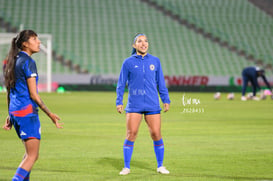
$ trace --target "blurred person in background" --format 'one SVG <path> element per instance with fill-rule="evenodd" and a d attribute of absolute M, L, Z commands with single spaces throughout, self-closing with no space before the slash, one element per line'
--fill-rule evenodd
<path fill-rule="evenodd" d="M 243 83 L 242 90 L 242 95 L 241 100 L 246 102 L 247 98 L 245 95 L 247 86 L 248 86 L 248 82 L 250 82 L 252 87 L 252 99 L 255 100 L 259 100 L 261 99 L 256 96 L 257 89 L 261 89 L 258 83 L 258 78 L 261 77 L 266 85 L 268 89 L 272 90 L 271 89 L 271 87 L 269 83 L 266 78 L 264 70 L 258 67 L 247 67 L 243 69 L 242 74 Z"/>
<path fill-rule="evenodd" d="M 2 64 L 3 76 L 4 74 L 7 63 L 7 58 L 2 61 Z"/>
<path fill-rule="evenodd" d="M 163 72 L 159 58 L 156 57 L 148 53 L 149 44 L 146 34 L 137 34 L 134 38 L 132 55 L 123 62 L 116 90 L 117 94 L 116 105 L 117 111 L 122 114 L 123 110 L 123 97 L 126 84 L 128 82 L 128 89 L 129 93 L 128 98 L 128 102 L 126 108 L 126 138 L 123 147 L 124 163 L 124 167 L 120 173 L 120 175 L 126 175 L 130 173 L 130 163 L 133 150 L 139 127 L 143 116 L 149 128 L 150 134 L 153 141 L 154 149 L 157 161 L 157 172 L 163 174 L 169 174 L 169 171 L 163 166 L 164 150 L 164 145 L 161 133 L 161 111 L 158 94 L 159 92 L 164 108 L 164 112 L 168 112 L 170 101 L 168 91 L 166 87 Z"/>

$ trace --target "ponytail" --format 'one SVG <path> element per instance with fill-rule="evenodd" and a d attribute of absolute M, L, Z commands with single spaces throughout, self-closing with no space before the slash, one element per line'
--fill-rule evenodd
<path fill-rule="evenodd" d="M 9 51 L 7 60 L 7 64 L 4 71 L 5 83 L 6 87 L 8 91 L 15 86 L 15 72 L 14 68 L 15 68 L 16 57 L 20 50 L 17 45 L 18 36 L 14 38 L 13 37 L 11 44 L 10 50 Z"/>
<path fill-rule="evenodd" d="M 37 34 L 32 30 L 22 30 L 17 36 L 12 39 L 11 46 L 9 51 L 7 60 L 7 64 L 4 71 L 5 83 L 5 84 L 8 91 L 9 93 L 10 89 L 15 87 L 15 67 L 17 55 L 22 49 L 23 51 L 23 42 L 27 42 L 31 36 L 37 36 Z"/>
<path fill-rule="evenodd" d="M 136 50 L 133 46 L 131 54 L 132 55 L 136 53 Z"/>

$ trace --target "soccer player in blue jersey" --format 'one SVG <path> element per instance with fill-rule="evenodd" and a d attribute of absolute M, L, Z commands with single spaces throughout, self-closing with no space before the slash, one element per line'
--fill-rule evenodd
<path fill-rule="evenodd" d="M 40 123 L 38 115 L 38 107 L 44 111 L 53 122 L 57 128 L 62 128 L 62 123 L 59 122 L 60 118 L 48 109 L 39 96 L 37 88 L 38 78 L 38 74 L 35 61 L 31 57 L 32 54 L 39 52 L 41 43 L 36 33 L 31 30 L 23 30 L 13 39 L 9 53 L 7 64 L 5 70 L 5 82 L 7 90 L 7 98 L 9 115 L 6 120 L 5 124 L 3 128 L 9 131 L 13 125 L 18 136 L 23 142 L 25 149 L 25 155 L 16 172 L 11 181 L 28 181 L 32 167 L 38 158 L 41 134 Z"/>
<path fill-rule="evenodd" d="M 157 161 L 157 172 L 164 174 L 169 174 L 169 171 L 163 166 L 164 150 L 164 145 L 161 134 L 161 117 L 160 113 L 161 111 L 158 94 L 159 93 L 164 106 L 164 113 L 169 110 L 170 101 L 168 93 L 168 90 L 165 85 L 164 76 L 159 58 L 156 57 L 148 53 L 149 43 L 146 34 L 137 34 L 134 39 L 132 55 L 123 62 L 116 90 L 117 94 L 116 105 L 117 111 L 122 114 L 123 110 L 123 100 L 124 90 L 127 82 L 129 91 L 127 107 L 125 108 L 126 112 L 126 138 L 123 146 L 124 162 L 124 167 L 120 173 L 120 175 L 126 175 L 130 173 L 130 163 L 133 150 L 139 127 L 143 116 L 149 128 L 150 134 L 153 141 L 154 149 Z"/>

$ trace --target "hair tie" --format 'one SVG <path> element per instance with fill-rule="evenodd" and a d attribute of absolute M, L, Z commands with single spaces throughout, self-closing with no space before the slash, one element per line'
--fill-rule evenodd
<path fill-rule="evenodd" d="M 19 32 L 15 38 L 15 43 L 17 44 L 19 40 L 20 36 L 19 37 L 20 33 Z"/>
<path fill-rule="evenodd" d="M 134 39 L 134 42 L 132 43 L 135 43 L 138 37 L 141 36 L 147 36 L 145 34 L 141 33 L 137 35 L 136 35 Z"/>

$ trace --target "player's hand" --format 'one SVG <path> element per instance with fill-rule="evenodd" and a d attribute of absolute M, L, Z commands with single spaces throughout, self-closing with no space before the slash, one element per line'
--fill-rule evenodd
<path fill-rule="evenodd" d="M 57 128 L 63 128 L 63 126 L 61 126 L 65 123 L 61 123 L 59 122 L 60 120 L 59 116 L 53 113 L 50 113 L 49 116 L 50 117 L 52 121 L 55 125 Z"/>
<path fill-rule="evenodd" d="M 163 108 L 164 112 L 167 112 L 169 110 L 170 106 L 170 104 L 166 103 L 164 103 L 163 107 L 164 105 L 164 110 Z"/>
<path fill-rule="evenodd" d="M 7 130 L 11 130 L 12 126 L 12 124 L 10 120 L 10 118 L 11 117 L 7 116 L 5 123 L 3 127 L 3 129 Z"/>
<path fill-rule="evenodd" d="M 121 114 L 123 111 L 123 105 L 118 105 L 117 107 L 116 105 L 117 112 Z"/>

